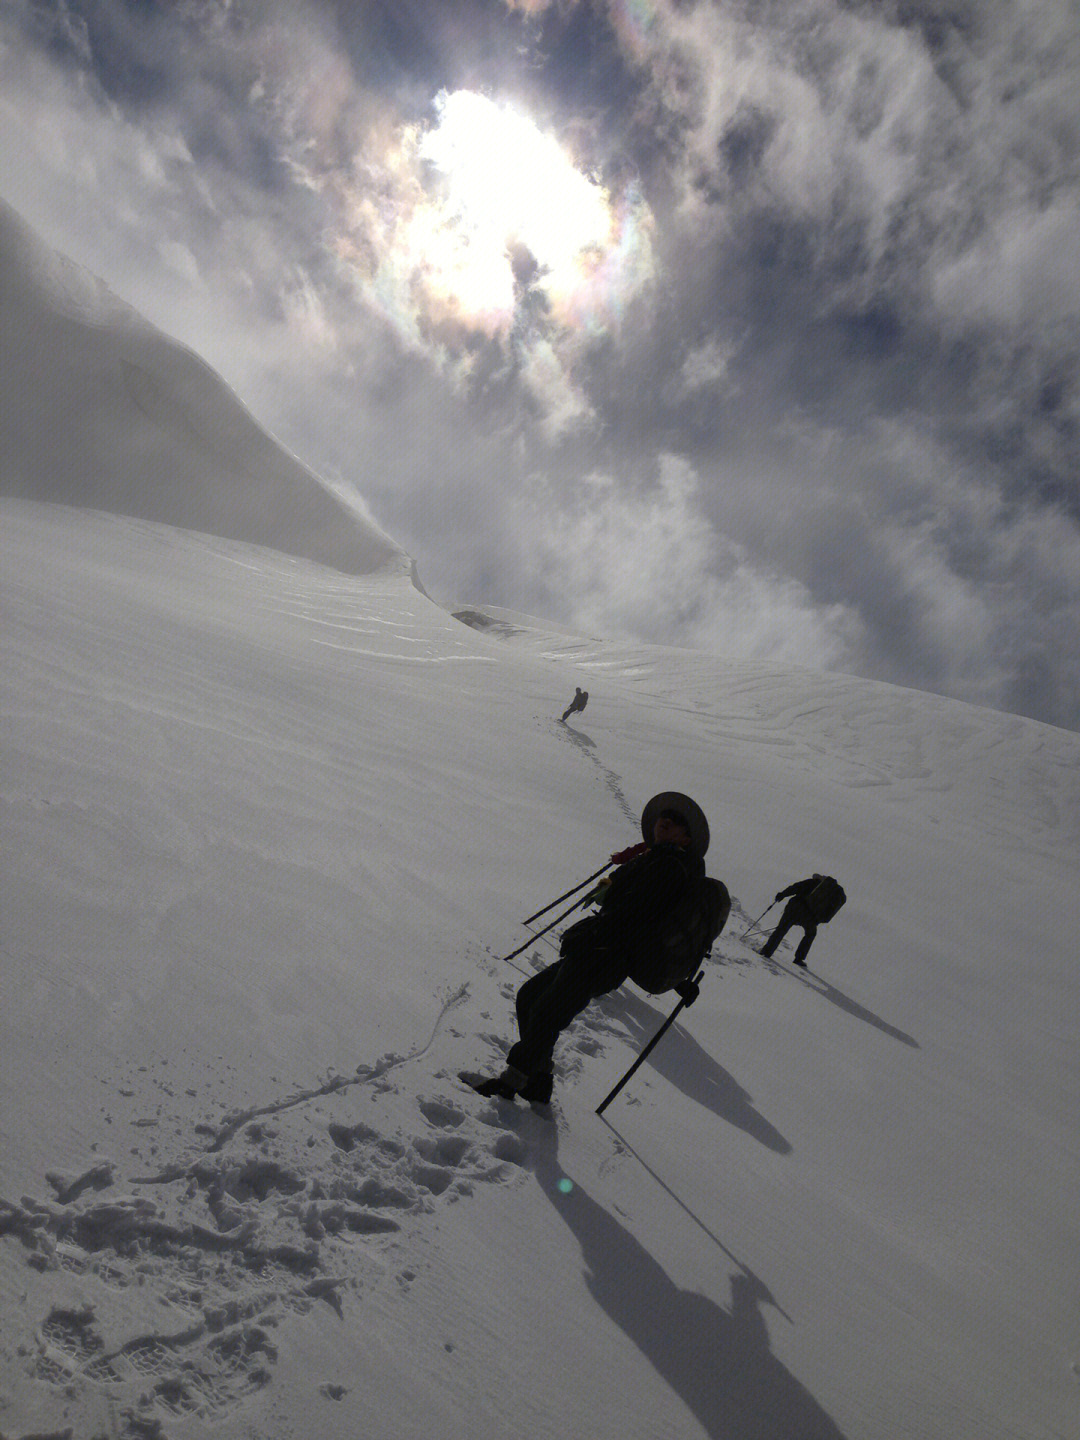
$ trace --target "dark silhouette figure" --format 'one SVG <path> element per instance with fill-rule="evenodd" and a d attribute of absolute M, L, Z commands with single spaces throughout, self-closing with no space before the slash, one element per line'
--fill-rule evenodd
<path fill-rule="evenodd" d="M 565 722 L 571 714 L 582 712 L 586 707 L 589 697 L 587 691 L 583 691 L 580 687 L 576 687 L 575 691 L 575 695 L 567 709 L 560 718 L 562 722 Z"/>
<path fill-rule="evenodd" d="M 517 992 L 515 1005 L 520 1039 L 508 1050 L 505 1070 L 487 1079 L 464 1072 L 462 1077 L 482 1094 L 513 1098 L 517 1093 L 530 1102 L 548 1104 L 553 1088 L 553 1050 L 560 1035 L 590 1002 L 622 985 L 652 950 L 658 924 L 705 872 L 704 857 L 710 839 L 707 819 L 693 800 L 676 792 L 664 792 L 652 798 L 641 815 L 644 843 L 620 854 L 617 872 L 604 880 L 590 898 L 599 901 L 599 911 L 573 924 L 561 937 L 559 960 L 527 979 Z M 672 986 L 690 1004 L 698 993 L 691 980 Z"/>
<path fill-rule="evenodd" d="M 775 929 L 759 953 L 765 958 L 770 958 L 792 926 L 800 926 L 804 932 L 793 958 L 793 965 L 806 968 L 806 957 L 817 933 L 818 925 L 830 920 L 846 899 L 843 890 L 832 878 L 815 873 L 811 877 L 794 883 L 776 894 L 774 903 L 791 896 Z"/>

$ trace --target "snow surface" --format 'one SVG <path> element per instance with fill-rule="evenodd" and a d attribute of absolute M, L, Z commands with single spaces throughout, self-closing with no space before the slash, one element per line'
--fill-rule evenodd
<path fill-rule="evenodd" d="M 407 561 L 372 544 L 357 575 L 206 530 L 201 490 L 186 528 L 108 513 L 90 475 L 81 508 L 27 485 L 0 503 L 3 896 L 0 1008 L 0 1435 L 186 1439 L 209 1436 L 305 1440 L 481 1440 L 588 1435 L 639 1440 L 1073 1439 L 1080 1431 L 1077 982 L 1080 737 L 1029 721 L 879 684 L 570 635 L 530 618 L 474 606 L 456 620 L 410 583 Z M 538 938 L 512 966 L 499 959 L 527 938 L 520 920 L 635 840 L 644 801 L 667 787 L 698 796 L 713 826 L 708 868 L 730 885 L 735 910 L 707 968 L 702 992 L 601 1120 L 593 1111 L 671 1007 L 629 987 L 591 1006 L 561 1043 L 554 1118 L 473 1094 L 456 1072 L 497 1066 L 511 1032 L 513 989 L 555 951 Z M 809 974 L 757 957 L 746 931 L 781 886 L 816 869 L 839 875 L 850 902 L 814 944 Z M 100 421 L 99 452 L 116 458 L 111 498 L 139 491 L 120 409 L 55 400 L 46 452 L 60 454 L 70 416 Z M 191 358 L 164 345 L 157 360 L 166 401 Z M 585 714 L 558 722 L 576 683 L 591 693 Z M 104 343 L 132 322 L 97 317 Z M 28 310 L 44 293 L 27 281 L 17 295 Z"/>

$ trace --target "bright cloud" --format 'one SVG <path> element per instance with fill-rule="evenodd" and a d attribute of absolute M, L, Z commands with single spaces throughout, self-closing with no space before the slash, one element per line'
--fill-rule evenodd
<path fill-rule="evenodd" d="M 933 295 L 942 314 L 965 323 L 1055 328 L 1080 319 L 1080 197 L 1069 195 L 1041 209 L 1035 206 L 1001 215 L 978 240 L 954 260 L 944 263 L 935 277 Z M 985 283 L 988 273 L 995 277 L 992 286 Z"/>
<path fill-rule="evenodd" d="M 688 395 L 703 391 L 720 393 L 726 386 L 736 346 L 730 342 L 722 342 L 714 337 L 689 353 L 682 366 L 679 377 L 679 390 Z"/>
<path fill-rule="evenodd" d="M 701 508 L 700 479 L 685 459 L 665 454 L 660 459 L 655 485 L 630 498 L 608 476 L 594 475 L 584 486 L 572 511 L 551 505 L 547 488 L 538 481 L 524 501 L 523 529 L 531 538 L 522 562 L 543 577 L 563 618 L 586 633 L 641 638 L 653 643 L 688 645 L 735 657 L 841 668 L 861 639 L 858 620 L 841 605 L 817 607 L 805 587 L 753 564 L 743 549 L 715 531 Z"/>
<path fill-rule="evenodd" d="M 294 164 L 321 193 L 339 196 L 332 244 L 361 300 L 388 320 L 407 343 L 432 359 L 455 384 L 475 374 L 469 353 L 485 342 L 495 342 L 513 359 L 517 374 L 538 414 L 539 433 L 551 441 L 586 422 L 594 413 L 573 375 L 583 348 L 618 332 L 628 303 L 654 280 L 653 218 L 638 186 L 628 181 L 617 194 L 580 170 L 566 147 L 517 107 L 465 90 L 439 93 L 433 104 L 434 123 L 402 123 L 393 134 L 369 134 L 352 159 L 350 172 L 321 170 L 317 141 Z"/>
<path fill-rule="evenodd" d="M 555 347 L 583 332 L 603 330 L 617 324 L 627 299 L 652 278 L 651 218 L 640 194 L 632 189 L 617 197 L 578 169 L 568 151 L 521 110 L 466 90 L 437 96 L 434 126 L 404 126 L 387 156 L 364 158 L 357 168 L 360 186 L 340 248 L 345 255 L 368 257 L 369 273 L 362 275 L 361 286 L 413 336 L 451 322 L 469 333 L 506 338 L 518 327 L 525 344 L 540 330 Z M 373 168 L 380 179 L 373 196 L 369 179 Z"/>

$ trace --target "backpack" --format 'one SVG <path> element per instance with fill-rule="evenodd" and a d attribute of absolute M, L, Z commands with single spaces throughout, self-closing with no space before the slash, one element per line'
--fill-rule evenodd
<path fill-rule="evenodd" d="M 821 876 L 814 888 L 805 895 L 804 902 L 816 922 L 821 924 L 830 921 L 846 901 L 846 894 L 836 879 L 830 876 Z"/>
<path fill-rule="evenodd" d="M 648 944 L 629 972 L 629 978 L 649 993 L 656 994 L 669 989 L 692 976 L 722 930 L 730 911 L 730 896 L 723 883 L 707 875 L 693 879 L 686 894 L 658 921 Z"/>

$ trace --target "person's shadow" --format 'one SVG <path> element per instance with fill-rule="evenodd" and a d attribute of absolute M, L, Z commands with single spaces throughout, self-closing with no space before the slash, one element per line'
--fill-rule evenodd
<path fill-rule="evenodd" d="M 677 1021 L 644 1062 L 687 1097 L 735 1127 L 743 1130 L 767 1148 L 781 1154 L 791 1154 L 792 1145 L 754 1106 L 751 1096 Z M 595 1002 L 597 1011 L 621 1022 L 630 1033 L 633 1050 L 640 1052 L 667 1017 L 625 986 L 610 995 L 601 997 Z"/>
<path fill-rule="evenodd" d="M 781 965 L 771 958 L 761 957 L 764 964 L 774 973 L 780 972 L 793 975 L 807 987 L 827 1000 L 852 1017 L 870 1025 L 902 1043 L 916 1049 L 921 1048 L 913 1037 L 886 1021 L 851 998 L 826 981 L 815 971 L 805 971 Z"/>
<path fill-rule="evenodd" d="M 763 1312 L 765 1306 L 780 1308 L 764 1282 L 742 1263 L 731 1279 L 731 1300 L 726 1309 L 705 1295 L 678 1287 L 636 1238 L 559 1168 L 557 1130 L 549 1121 L 528 1116 L 523 1124 L 538 1183 L 581 1245 L 586 1283 L 595 1301 L 632 1342 L 714 1440 L 843 1440 L 842 1432 L 804 1386 L 773 1355 Z"/>
<path fill-rule="evenodd" d="M 569 723 L 560 721 L 565 737 L 572 743 L 584 748 L 596 749 L 596 742 L 582 731 L 578 730 Z"/>

